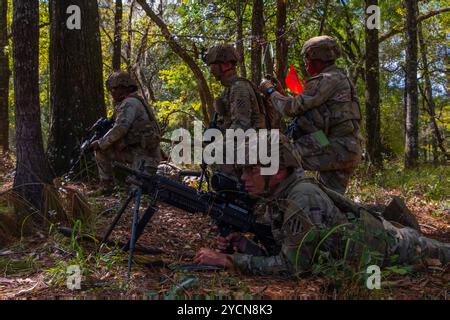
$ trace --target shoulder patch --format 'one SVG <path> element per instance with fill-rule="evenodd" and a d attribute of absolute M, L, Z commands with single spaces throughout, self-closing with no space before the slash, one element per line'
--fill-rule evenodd
<path fill-rule="evenodd" d="M 305 229 L 301 218 L 297 215 L 294 215 L 286 221 L 286 231 L 288 231 L 291 236 L 296 236 L 302 233 L 303 233 L 304 229 Z"/>

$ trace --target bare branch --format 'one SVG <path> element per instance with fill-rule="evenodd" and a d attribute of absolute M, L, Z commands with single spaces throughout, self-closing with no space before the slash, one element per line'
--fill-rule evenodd
<path fill-rule="evenodd" d="M 450 7 L 445 7 L 447 8 L 442 8 L 438 10 L 431 11 L 427 13 L 420 15 L 417 19 L 417 23 L 419 23 L 425 20 L 440 14 L 443 13 L 450 11 Z M 380 43 L 390 38 L 395 35 L 400 33 L 404 31 L 404 26 L 395 26 L 398 28 L 395 28 L 380 36 L 379 41 Z"/>
<path fill-rule="evenodd" d="M 170 31 L 165 23 L 152 9 L 145 0 L 136 0 L 153 22 L 158 26 L 169 45 L 172 49 L 189 67 L 193 73 L 197 81 L 198 86 L 201 100 L 202 100 L 202 109 L 205 104 L 207 106 L 208 112 L 204 112 L 204 120 L 207 124 L 210 118 L 214 112 L 214 101 L 213 97 L 203 73 L 199 66 L 196 62 L 176 40 L 174 36 Z"/>

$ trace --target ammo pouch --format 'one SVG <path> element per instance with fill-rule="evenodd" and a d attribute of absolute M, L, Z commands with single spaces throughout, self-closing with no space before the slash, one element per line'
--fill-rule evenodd
<path fill-rule="evenodd" d="M 328 109 L 330 114 L 329 123 L 330 128 L 338 125 L 348 120 L 360 120 L 361 118 L 359 108 L 359 104 L 354 101 L 350 101 L 346 102 L 334 103 L 328 105 Z"/>

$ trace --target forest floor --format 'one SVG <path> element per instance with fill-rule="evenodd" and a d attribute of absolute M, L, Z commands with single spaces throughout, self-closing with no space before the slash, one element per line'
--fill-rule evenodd
<path fill-rule="evenodd" d="M 226 271 L 188 272 L 177 269 L 179 265 L 192 263 L 192 257 L 199 248 L 206 246 L 212 247 L 216 236 L 208 217 L 190 214 L 169 206 L 162 204 L 140 239 L 139 244 L 163 250 L 162 254 L 150 256 L 137 252 L 130 279 L 127 278 L 127 255 L 117 248 L 104 246 L 98 248 L 93 243 L 61 235 L 55 226 L 49 226 L 47 232 L 37 232 L 34 236 L 20 237 L 0 248 L 0 299 L 222 299 L 226 298 L 245 299 L 449 299 L 450 287 L 450 276 L 449 269 L 437 264 L 424 266 L 400 266 L 382 270 L 381 290 L 370 290 L 365 286 L 364 275 L 360 272 L 350 273 L 341 272 L 314 274 L 294 279 L 242 275 Z M 413 172 L 403 172 L 394 166 L 365 181 L 366 173 L 362 170 L 355 176 L 348 194 L 355 200 L 368 203 L 387 203 L 392 195 L 402 195 L 419 222 L 423 233 L 434 239 L 450 242 L 450 207 L 446 196 L 450 194 L 448 182 L 449 167 L 425 167 Z M 87 198 L 93 218 L 77 223 L 82 231 L 90 230 L 90 234 L 102 235 L 114 216 L 114 211 L 127 194 L 122 191 L 110 197 Z M 11 188 L 13 164 L 11 160 L 3 158 L 0 163 L 0 195 Z M 129 237 L 132 215 L 130 207 L 111 236 L 114 240 L 125 242 Z M 82 273 L 81 289 L 69 290 L 66 284 L 71 277 L 67 266 L 79 265 Z M 85 195 L 95 189 L 96 185 L 70 184 L 63 187 L 74 189 Z M 12 209 L 0 202 L 0 215 Z"/>

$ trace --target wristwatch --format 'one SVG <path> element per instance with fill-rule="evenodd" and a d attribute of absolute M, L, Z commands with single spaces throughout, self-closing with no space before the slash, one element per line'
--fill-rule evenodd
<path fill-rule="evenodd" d="M 268 88 L 266 91 L 267 94 L 270 95 L 275 91 L 276 91 L 275 87 L 270 87 L 272 88 Z"/>

